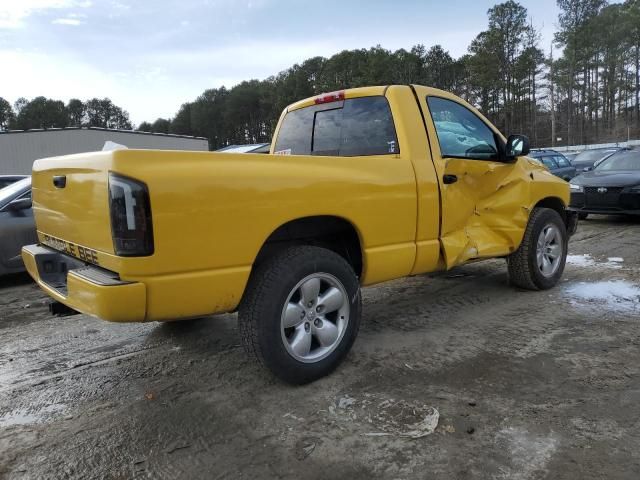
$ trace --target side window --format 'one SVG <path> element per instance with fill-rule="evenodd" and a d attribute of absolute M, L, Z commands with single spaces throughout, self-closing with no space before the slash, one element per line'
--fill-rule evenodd
<path fill-rule="evenodd" d="M 550 169 L 556 169 L 559 167 L 558 166 L 552 156 L 544 156 L 540 158 L 540 159 L 545 166 Z"/>
<path fill-rule="evenodd" d="M 427 97 L 427 102 L 436 130 L 442 156 L 447 157 L 465 158 L 481 160 L 497 160 L 499 156 L 494 132 L 478 117 L 468 109 L 456 102 L 438 97 Z"/>
<path fill-rule="evenodd" d="M 554 159 L 559 166 L 559 167 L 563 168 L 567 167 L 571 167 L 570 163 L 565 157 L 560 155 L 556 155 L 555 157 L 554 155 Z"/>
<path fill-rule="evenodd" d="M 307 154 L 329 156 L 361 156 L 395 154 L 400 153 L 391 111 L 387 99 L 382 96 L 374 96 L 351 99 L 326 105 L 310 106 L 288 113 L 282 121 L 274 152 L 284 154 Z"/>

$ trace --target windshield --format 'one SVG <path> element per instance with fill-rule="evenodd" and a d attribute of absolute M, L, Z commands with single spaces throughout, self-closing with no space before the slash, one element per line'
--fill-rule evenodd
<path fill-rule="evenodd" d="M 628 151 L 621 151 L 608 158 L 595 168 L 596 171 L 640 171 L 640 150 Z"/>
<path fill-rule="evenodd" d="M 19 192 L 23 190 L 31 184 L 31 179 L 30 177 L 18 181 L 4 188 L 0 189 L 0 205 L 4 204 Z"/>
<path fill-rule="evenodd" d="M 574 157 L 572 163 L 581 163 L 594 162 L 601 159 L 610 154 L 615 152 L 616 150 L 612 149 L 610 150 L 588 150 L 580 153 Z"/>

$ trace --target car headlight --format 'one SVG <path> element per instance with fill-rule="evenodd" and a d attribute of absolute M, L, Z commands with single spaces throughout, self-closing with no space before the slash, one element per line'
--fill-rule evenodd
<path fill-rule="evenodd" d="M 571 192 L 575 192 L 578 193 L 584 192 L 584 189 L 582 185 L 578 185 L 576 184 L 570 183 L 570 188 Z"/>

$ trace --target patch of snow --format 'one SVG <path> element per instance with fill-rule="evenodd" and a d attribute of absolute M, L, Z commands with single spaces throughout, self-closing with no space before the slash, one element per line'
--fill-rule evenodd
<path fill-rule="evenodd" d="M 346 396 L 339 399 L 338 404 L 338 408 L 343 409 L 350 407 L 355 404 L 356 400 L 346 395 Z"/>
<path fill-rule="evenodd" d="M 18 425 L 27 425 L 45 422 L 48 418 L 59 414 L 65 410 L 67 406 L 60 404 L 51 404 L 35 410 L 25 409 L 17 409 L 6 413 L 0 417 L 0 426 L 4 427 Z"/>
<path fill-rule="evenodd" d="M 598 262 L 588 254 L 584 254 L 580 255 L 567 255 L 566 262 L 570 265 L 581 267 L 602 267 L 614 269 L 618 269 L 622 268 L 621 263 L 624 262 L 624 259 L 620 257 L 611 257 L 607 259 L 607 262 Z"/>
<path fill-rule="evenodd" d="M 630 282 L 622 280 L 608 280 L 610 281 L 594 282 L 592 283 L 582 282 L 573 285 L 567 288 L 567 293 L 573 296 L 578 303 L 592 307 L 595 306 L 609 310 L 620 311 L 629 311 L 640 310 L 640 287 Z"/>
<path fill-rule="evenodd" d="M 581 255 L 567 255 L 566 260 L 567 264 L 578 266 L 587 267 L 591 267 L 596 265 L 595 260 L 588 254 Z"/>
<path fill-rule="evenodd" d="M 501 469 L 502 476 L 498 477 L 513 480 L 526 480 L 539 477 L 541 472 L 547 473 L 547 465 L 556 451 L 559 443 L 553 434 L 546 436 L 535 435 L 523 429 L 519 428 L 510 427 L 498 432 L 497 438 L 499 442 L 505 446 L 510 458 L 510 465 Z"/>

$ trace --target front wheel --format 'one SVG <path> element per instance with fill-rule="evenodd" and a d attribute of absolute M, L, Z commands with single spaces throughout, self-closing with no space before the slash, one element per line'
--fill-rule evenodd
<path fill-rule="evenodd" d="M 327 249 L 311 246 L 299 246 L 285 249 L 260 265 L 253 273 L 238 312 L 239 326 L 245 350 L 273 372 L 280 379 L 293 384 L 305 384 L 328 374 L 337 367 L 348 353 L 356 338 L 361 317 L 361 305 L 359 281 L 351 266 L 340 256 Z"/>
<path fill-rule="evenodd" d="M 566 261 L 568 241 L 568 237 L 565 224 L 559 214 L 554 210 L 546 208 L 535 208 L 532 212 L 520 247 L 507 258 L 510 283 L 519 287 L 532 290 L 543 290 L 551 288 L 557 284 L 563 273 Z"/>

